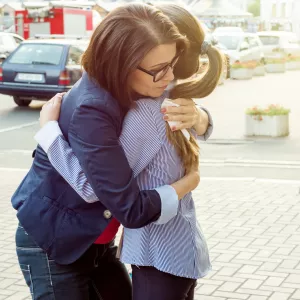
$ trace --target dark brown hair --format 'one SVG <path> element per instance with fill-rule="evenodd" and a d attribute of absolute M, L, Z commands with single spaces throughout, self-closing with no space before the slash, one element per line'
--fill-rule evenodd
<path fill-rule="evenodd" d="M 134 3 L 121 6 L 109 13 L 98 26 L 92 35 L 90 43 L 82 58 L 82 64 L 89 77 L 96 81 L 99 85 L 108 91 L 119 103 L 124 109 L 129 109 L 133 100 L 133 94 L 128 85 L 128 78 L 131 72 L 135 70 L 149 51 L 158 45 L 165 44 L 176 43 L 178 50 L 185 50 L 187 41 L 179 32 L 175 25 L 171 22 L 169 18 L 158 9 L 148 4 Z"/>
<path fill-rule="evenodd" d="M 182 35 L 186 36 L 189 42 L 189 47 L 180 58 L 174 69 L 174 75 L 176 79 L 187 79 L 198 72 L 200 63 L 199 64 L 201 47 L 205 37 L 205 34 L 200 24 L 191 13 L 179 6 L 171 4 L 162 4 L 160 5 L 155 5 L 165 14 L 166 14 L 177 27 Z M 209 67 L 205 74 L 200 78 L 186 81 L 186 82 L 175 85 L 170 94 L 170 99 L 183 98 L 202 98 L 208 96 L 216 87 L 219 81 L 222 72 L 224 59 L 220 52 L 214 47 L 210 46 L 207 52 L 207 56 L 209 60 Z M 178 154 L 182 160 L 187 172 L 194 166 L 198 166 L 199 162 L 199 147 L 195 138 L 192 135 L 189 141 L 184 136 L 181 131 L 174 131 L 173 133 L 167 124 L 167 134 L 170 141 L 174 146 Z"/>

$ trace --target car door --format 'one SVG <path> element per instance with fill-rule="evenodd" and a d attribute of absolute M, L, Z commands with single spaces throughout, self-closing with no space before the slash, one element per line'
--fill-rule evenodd
<path fill-rule="evenodd" d="M 2 47 L 3 51 L 2 53 L 10 54 L 12 52 L 16 49 L 17 45 L 13 36 L 9 35 L 2 35 L 1 38 Z"/>
<path fill-rule="evenodd" d="M 241 44 L 240 42 L 239 49 L 240 61 L 243 62 L 247 62 L 251 61 L 251 57 L 250 42 L 248 38 L 249 37 L 245 37 L 241 39 Z"/>
<path fill-rule="evenodd" d="M 279 36 L 265 34 L 263 35 L 259 35 L 260 40 L 263 46 L 262 45 L 263 53 L 265 58 L 271 58 L 279 56 L 283 56 L 282 55 L 280 52 L 280 50 L 282 47 L 280 43 L 280 39 Z"/>
<path fill-rule="evenodd" d="M 250 51 L 251 60 L 257 62 L 255 63 L 259 63 L 260 62 L 262 57 L 261 55 L 261 51 L 260 46 L 255 36 L 250 36 L 248 37 L 249 41 Z"/>
<path fill-rule="evenodd" d="M 285 46 L 286 54 L 289 56 L 300 56 L 300 46 L 296 35 L 291 34 L 291 35 L 287 37 L 286 42 L 286 48 Z"/>

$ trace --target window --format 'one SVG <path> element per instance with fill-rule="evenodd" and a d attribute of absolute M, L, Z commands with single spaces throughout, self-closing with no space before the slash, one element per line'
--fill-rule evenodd
<path fill-rule="evenodd" d="M 259 37 L 263 45 L 267 46 L 272 45 L 278 46 L 279 44 L 279 37 L 275 36 L 261 36 Z"/>
<path fill-rule="evenodd" d="M 255 37 L 251 37 L 247 38 L 249 39 L 249 44 L 250 48 L 260 47 L 259 46 L 259 44 Z"/>
<path fill-rule="evenodd" d="M 272 9 L 272 17 L 275 18 L 276 18 L 277 14 L 276 8 L 276 4 L 273 4 Z"/>
<path fill-rule="evenodd" d="M 69 50 L 69 54 L 68 58 L 67 65 L 80 65 L 81 59 L 81 57 L 84 51 L 78 47 L 76 46 L 70 46 Z"/>
<path fill-rule="evenodd" d="M 299 41 L 296 35 L 292 34 L 289 36 L 288 35 L 287 41 L 288 43 L 293 44 L 298 44 L 299 42 Z"/>
<path fill-rule="evenodd" d="M 42 44 L 33 44 L 27 43 L 29 44 L 22 44 L 10 58 L 8 62 L 16 64 L 26 64 L 55 65 L 59 65 L 62 56 L 64 45 Z"/>
<path fill-rule="evenodd" d="M 223 45 L 229 50 L 235 50 L 237 49 L 239 44 L 240 44 L 241 38 L 240 36 L 219 35 L 219 36 L 217 35 L 215 36 L 218 42 Z"/>
<path fill-rule="evenodd" d="M 286 17 L 286 4 L 284 3 L 282 3 L 281 10 L 281 17 L 284 18 Z"/>

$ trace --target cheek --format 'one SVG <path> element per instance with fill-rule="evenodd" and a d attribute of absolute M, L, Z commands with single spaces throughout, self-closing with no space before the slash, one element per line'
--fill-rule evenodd
<path fill-rule="evenodd" d="M 134 71 L 129 77 L 129 85 L 133 91 L 141 95 L 145 96 L 149 96 L 151 97 L 153 93 L 153 89 L 155 88 L 152 77 L 139 71 Z"/>

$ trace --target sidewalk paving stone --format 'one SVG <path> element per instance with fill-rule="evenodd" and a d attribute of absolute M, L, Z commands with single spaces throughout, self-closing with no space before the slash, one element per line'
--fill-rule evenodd
<path fill-rule="evenodd" d="M 283 300 L 287 299 L 296 300 L 300 298 L 300 205 L 299 184 L 281 181 L 276 182 L 250 179 L 240 180 L 209 178 L 204 178 L 194 194 L 195 204 L 197 211 L 198 218 L 208 242 L 213 269 L 207 277 L 199 280 L 196 292 L 195 300 L 232 300 L 236 299 L 249 300 Z M 23 177 L 24 173 L 17 171 L 0 172 L 0 188 L 2 192 L 0 198 L 0 300 L 26 300 L 31 298 L 18 266 L 15 250 L 14 238 L 17 220 L 9 199 Z"/>

